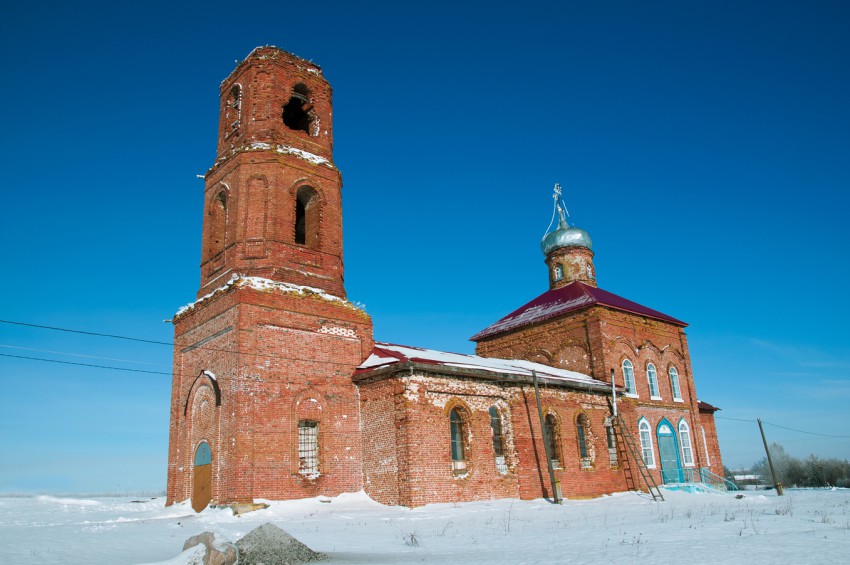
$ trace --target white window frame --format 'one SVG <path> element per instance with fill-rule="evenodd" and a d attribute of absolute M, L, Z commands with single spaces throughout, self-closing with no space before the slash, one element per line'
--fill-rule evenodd
<path fill-rule="evenodd" d="M 556 264 L 553 270 L 554 281 L 560 281 L 564 279 L 564 267 L 560 264 Z"/>
<path fill-rule="evenodd" d="M 636 398 L 638 397 L 634 374 L 634 367 L 629 359 L 624 359 L 621 365 L 624 379 L 624 386 L 626 389 L 625 395 L 631 397 Z M 630 372 L 630 376 L 626 375 Z M 629 387 L 629 383 L 631 383 L 631 387 Z M 629 369 L 627 374 L 627 367 Z"/>
<path fill-rule="evenodd" d="M 670 380 L 673 397 L 674 402 L 684 402 L 681 392 L 680 382 L 677 369 L 673 366 L 671 366 L 668 372 Z"/>
<path fill-rule="evenodd" d="M 690 435 L 690 429 L 686 421 L 683 419 L 678 423 L 678 428 L 680 447 L 682 454 L 682 458 L 683 466 L 688 467 L 694 467 L 695 463 Z"/>
<path fill-rule="evenodd" d="M 652 429 L 646 418 L 641 418 L 638 423 L 639 437 L 642 455 L 645 464 L 648 469 L 655 469 L 656 467 L 652 437 Z"/>
<path fill-rule="evenodd" d="M 661 400 L 660 389 L 658 381 L 657 372 L 656 368 L 654 364 L 650 362 L 647 366 L 647 376 L 650 394 L 650 399 L 655 400 Z"/>
<path fill-rule="evenodd" d="M 711 465 L 709 452 L 707 442 L 705 430 L 704 426 L 700 426 L 702 438 L 704 446 L 706 462 L 706 466 L 710 467 Z"/>

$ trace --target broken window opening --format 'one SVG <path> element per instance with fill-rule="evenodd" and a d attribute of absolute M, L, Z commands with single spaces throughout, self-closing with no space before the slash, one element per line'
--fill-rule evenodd
<path fill-rule="evenodd" d="M 557 419 L 554 414 L 546 414 L 545 421 L 545 429 L 546 435 L 545 439 L 548 450 L 548 455 L 550 458 L 553 468 L 561 468 L 561 461 L 560 452 L 558 448 L 559 444 L 559 432 Z"/>
<path fill-rule="evenodd" d="M 285 125 L 290 129 L 298 131 L 302 131 L 309 134 L 309 128 L 313 118 L 311 111 L 312 105 L 309 100 L 309 91 L 304 84 L 299 84 L 294 87 L 293 92 L 288 102 L 283 108 L 283 112 L 282 117 Z"/>
<path fill-rule="evenodd" d="M 582 468 L 587 468 L 591 467 L 591 460 L 587 444 L 587 438 L 589 430 L 588 427 L 588 419 L 586 415 L 580 414 L 577 419 L 577 427 L 578 443 L 580 454 Z"/>
<path fill-rule="evenodd" d="M 610 419 L 606 421 L 605 429 L 606 427 L 606 438 L 610 464 L 612 467 L 618 464 L 616 440 L 615 432 Z"/>
<path fill-rule="evenodd" d="M 294 240 L 296 244 L 305 245 L 312 248 L 318 247 L 318 241 L 319 237 L 318 233 L 319 215 L 318 195 L 314 189 L 305 186 L 300 188 L 297 193 L 296 200 L 294 231 Z"/>
<path fill-rule="evenodd" d="M 459 408 L 453 408 L 450 413 L 451 444 L 452 464 L 452 469 L 454 473 L 465 473 L 467 468 L 465 453 L 466 448 L 465 444 L 466 422 Z"/>
<path fill-rule="evenodd" d="M 494 406 L 489 409 L 490 421 L 493 434 L 493 445 L 496 469 L 501 474 L 507 473 L 507 467 L 505 455 L 504 437 L 503 433 L 501 416 L 497 408 Z"/>
<path fill-rule="evenodd" d="M 300 420 L 298 423 L 298 448 L 299 474 L 310 475 L 315 475 L 319 473 L 318 447 L 318 422 L 310 420 Z"/>
<path fill-rule="evenodd" d="M 207 258 L 211 258 L 224 251 L 225 246 L 226 224 L 226 192 L 222 189 L 214 198 L 209 207 L 207 221 L 208 223 L 209 235 L 207 250 Z"/>

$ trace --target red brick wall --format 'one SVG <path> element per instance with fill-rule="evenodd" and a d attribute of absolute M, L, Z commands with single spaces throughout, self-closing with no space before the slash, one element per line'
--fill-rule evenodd
<path fill-rule="evenodd" d="M 217 409 L 215 439 L 213 443 L 213 500 L 219 503 L 249 501 L 255 498 L 286 499 L 358 491 L 362 486 L 362 455 L 358 391 L 349 376 L 373 348 L 371 321 L 365 313 L 346 303 L 292 293 L 259 290 L 236 286 L 203 302 L 176 319 L 175 375 L 172 396 L 172 425 L 170 441 L 168 503 L 191 496 L 191 453 L 198 438 L 191 425 L 191 411 L 187 414 L 181 409 L 194 393 L 196 376 L 207 370 L 215 374 L 221 393 L 221 406 Z M 299 473 L 297 451 L 297 427 L 299 418 L 319 421 L 319 477 L 311 478 Z M 196 347 L 190 347 L 220 332 L 225 333 Z"/>
<path fill-rule="evenodd" d="M 711 464 L 707 466 L 718 476 L 725 477 L 721 455 L 719 447 L 719 440 L 715 424 L 714 416 L 713 412 L 700 411 L 700 422 L 705 434 L 705 443 L 708 449 L 708 460 Z M 702 434 L 697 430 L 698 442 L 700 446 L 700 450 L 704 451 L 705 447 L 702 440 Z"/>

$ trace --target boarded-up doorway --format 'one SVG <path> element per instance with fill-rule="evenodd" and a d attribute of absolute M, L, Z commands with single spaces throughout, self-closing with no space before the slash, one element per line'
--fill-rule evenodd
<path fill-rule="evenodd" d="M 197 512 L 201 512 L 210 502 L 212 495 L 211 449 L 207 442 L 201 442 L 197 447 L 194 460 L 193 479 L 192 507 Z"/>

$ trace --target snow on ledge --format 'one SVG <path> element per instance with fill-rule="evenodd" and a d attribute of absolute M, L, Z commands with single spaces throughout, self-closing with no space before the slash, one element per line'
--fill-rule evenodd
<path fill-rule="evenodd" d="M 339 302 L 356 309 L 355 305 L 342 298 L 338 297 L 318 288 L 281 282 L 260 277 L 246 276 L 237 273 L 232 276 L 228 282 L 195 301 L 180 308 L 175 315 L 175 319 L 219 293 L 238 287 L 245 287 L 263 291 L 272 291 L 299 294 L 305 296 L 313 296 L 331 302 Z"/>
<path fill-rule="evenodd" d="M 275 146 L 268 143 L 259 142 L 249 144 L 246 149 L 250 151 L 258 151 L 273 150 L 281 154 L 287 154 L 294 155 L 314 164 L 323 165 L 333 168 L 333 164 L 326 158 L 286 145 L 279 145 Z"/>

